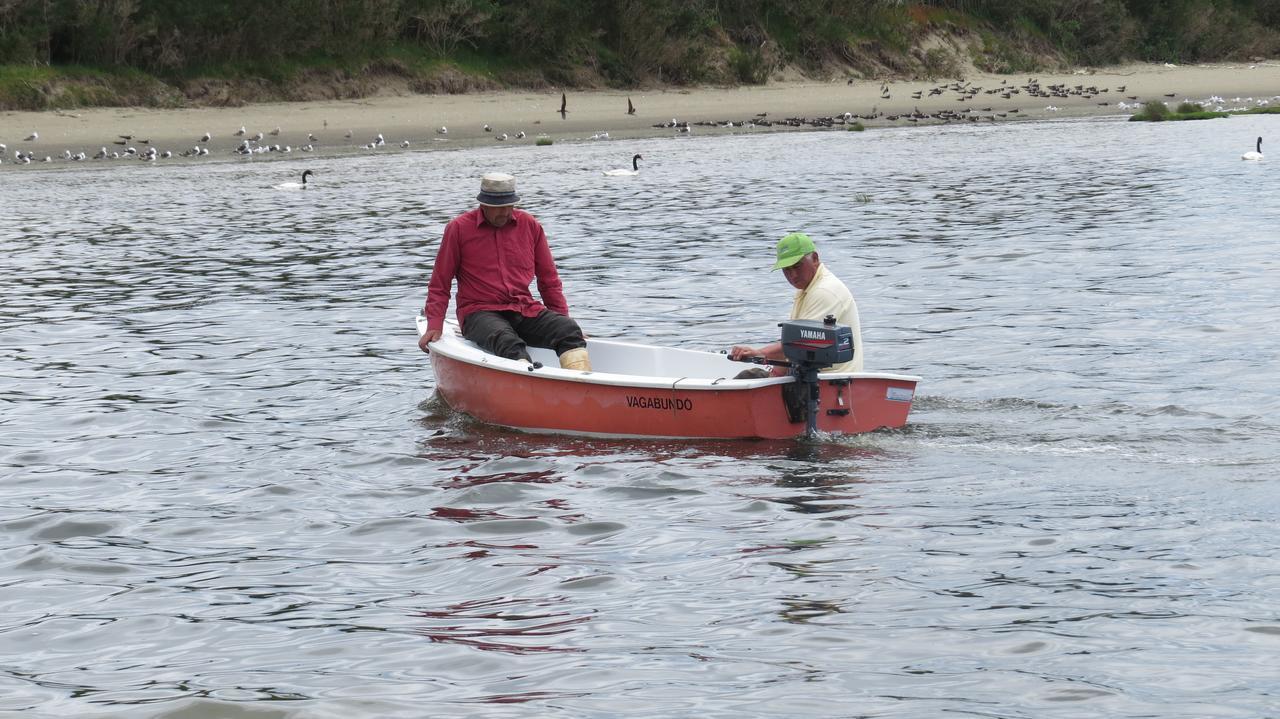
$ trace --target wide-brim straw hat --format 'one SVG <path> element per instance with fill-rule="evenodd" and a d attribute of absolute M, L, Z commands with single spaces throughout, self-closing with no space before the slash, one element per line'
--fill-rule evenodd
<path fill-rule="evenodd" d="M 495 207 L 512 206 L 519 202 L 519 198 L 515 191 L 515 179 L 512 175 L 504 173 L 488 173 L 482 176 L 481 190 L 477 197 L 478 204 Z"/>

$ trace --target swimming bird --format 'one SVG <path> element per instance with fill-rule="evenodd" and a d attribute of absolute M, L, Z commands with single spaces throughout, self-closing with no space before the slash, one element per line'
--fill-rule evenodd
<path fill-rule="evenodd" d="M 500 141 L 505 141 L 508 137 L 509 136 L 505 133 L 501 133 L 496 136 L 495 135 L 495 140 Z"/>
<path fill-rule="evenodd" d="M 490 125 L 486 124 L 484 125 L 483 126 L 483 131 L 486 132 L 491 132 L 492 130 Z"/>
<path fill-rule="evenodd" d="M 1253 161 L 1259 161 L 1263 159 L 1263 155 L 1261 148 L 1262 138 L 1258 136 L 1255 151 L 1251 151 L 1244 153 L 1241 157 L 1242 160 Z"/>
<path fill-rule="evenodd" d="M 275 186 L 275 189 L 288 190 L 304 190 L 308 187 L 307 182 L 308 176 L 315 174 L 312 170 L 308 169 L 303 172 L 301 178 L 301 183 L 293 182 L 286 182 Z"/>
<path fill-rule="evenodd" d="M 313 133 L 309 133 L 308 136 L 309 141 L 315 143 L 313 142 L 318 142 L 318 139 Z"/>
<path fill-rule="evenodd" d="M 211 139 L 211 134 L 207 132 L 202 135 L 200 142 L 205 143 L 209 142 Z"/>
<path fill-rule="evenodd" d="M 526 135 L 527 134 L 523 131 L 519 131 L 516 135 L 516 139 L 523 139 Z"/>
<path fill-rule="evenodd" d="M 627 101 L 628 105 L 627 114 L 629 115 L 633 115 L 637 112 L 634 107 L 630 98 L 629 97 Z"/>
<path fill-rule="evenodd" d="M 638 161 L 644 158 L 639 154 L 635 154 L 632 159 L 633 167 L 629 169 L 622 168 L 606 170 L 603 174 L 607 176 L 631 176 L 639 174 Z"/>
<path fill-rule="evenodd" d="M 401 149 L 402 148 L 409 148 L 411 143 L 407 140 L 403 140 L 400 144 Z"/>
<path fill-rule="evenodd" d="M 446 126 L 442 126 L 438 128 L 437 127 L 436 132 L 438 134 L 447 134 L 448 130 Z"/>
<path fill-rule="evenodd" d="M 561 104 L 558 112 L 561 116 L 564 120 L 567 112 L 567 98 L 564 92 L 562 92 Z"/>
<path fill-rule="evenodd" d="M 34 141 L 39 139 L 38 132 L 32 132 L 29 136 L 25 138 L 25 141 Z"/>

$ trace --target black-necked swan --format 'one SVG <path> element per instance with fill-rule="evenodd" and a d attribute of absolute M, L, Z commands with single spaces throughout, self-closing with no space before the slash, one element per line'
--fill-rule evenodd
<path fill-rule="evenodd" d="M 301 183 L 293 182 L 287 182 L 275 186 L 275 189 L 290 190 L 300 190 L 307 189 L 307 177 L 315 173 L 309 169 L 303 172 L 301 178 Z"/>
<path fill-rule="evenodd" d="M 638 160 L 643 159 L 641 154 L 635 154 L 632 159 L 633 165 L 632 169 L 621 168 L 608 170 L 604 172 L 604 175 L 609 176 L 627 176 L 636 175 L 639 173 L 638 164 Z"/>
<path fill-rule="evenodd" d="M 1256 151 L 1251 151 L 1244 153 L 1241 157 L 1242 160 L 1258 161 L 1263 159 L 1263 154 L 1261 150 L 1262 137 L 1257 137 Z"/>

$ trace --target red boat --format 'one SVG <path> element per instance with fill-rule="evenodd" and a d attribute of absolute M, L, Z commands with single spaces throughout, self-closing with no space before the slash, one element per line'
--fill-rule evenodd
<path fill-rule="evenodd" d="M 463 339 L 455 323 L 447 322 L 442 338 L 429 346 L 438 393 L 450 407 L 485 422 L 530 432 L 612 437 L 687 438 L 793 438 L 807 433 L 805 412 L 797 412 L 794 390 L 790 401 L 784 388 L 798 381 L 792 376 L 751 379 L 732 379 L 747 365 L 729 360 L 725 354 L 589 338 L 588 349 L 593 371 L 562 370 L 552 350 L 529 348 L 535 364 L 498 357 Z M 886 373 L 818 373 L 817 431 L 832 434 L 852 434 L 905 425 L 920 377 Z M 419 335 L 426 331 L 426 319 L 419 315 L 417 325 Z"/>

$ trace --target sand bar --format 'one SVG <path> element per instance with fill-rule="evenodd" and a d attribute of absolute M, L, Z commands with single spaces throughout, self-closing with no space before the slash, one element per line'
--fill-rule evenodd
<path fill-rule="evenodd" d="M 1180 66 L 1145 64 L 1026 76 L 970 75 L 960 81 L 888 81 L 887 99 L 879 81 L 783 82 L 751 87 L 612 91 L 568 91 L 567 112 L 560 116 L 560 92 L 509 92 L 444 95 L 381 96 L 361 100 L 262 104 L 241 107 L 164 110 L 137 108 L 108 108 L 65 111 L 0 113 L 0 143 L 5 144 L 4 169 L 12 168 L 15 149 L 61 162 L 65 152 L 95 154 L 103 147 L 115 153 L 131 146 L 144 153 L 149 145 L 176 155 L 198 144 L 208 148 L 209 155 L 198 160 L 233 158 L 241 139 L 263 133 L 262 143 L 298 148 L 310 144 L 318 156 L 363 151 L 380 133 L 386 141 L 378 152 L 399 151 L 406 140 L 410 150 L 463 147 L 500 142 L 529 144 L 544 135 L 557 142 L 586 140 L 605 132 L 612 138 L 662 136 L 678 132 L 661 124 L 693 122 L 690 132 L 701 134 L 740 132 L 795 131 L 779 124 L 744 129 L 740 124 L 754 119 L 775 122 L 792 117 L 859 116 L 866 127 L 908 124 L 904 114 L 950 112 L 978 117 L 977 122 L 1008 122 L 1058 117 L 1132 114 L 1138 102 L 1222 99 L 1227 109 L 1280 101 L 1280 60 L 1259 63 Z M 1008 88 L 1024 87 L 1033 76 L 1041 88 L 1057 85 L 1085 90 L 1064 98 L 1031 97 L 1024 91 L 1004 97 Z M 953 88 L 930 95 L 932 89 L 967 85 L 982 90 L 967 99 Z M 636 106 L 635 115 L 626 114 L 628 99 Z M 36 131 L 38 140 L 24 140 Z M 918 119 L 917 125 L 938 120 Z M 245 136 L 234 135 L 243 126 Z M 200 142 L 206 132 L 212 140 Z M 696 123 L 721 123 L 713 127 Z"/>

